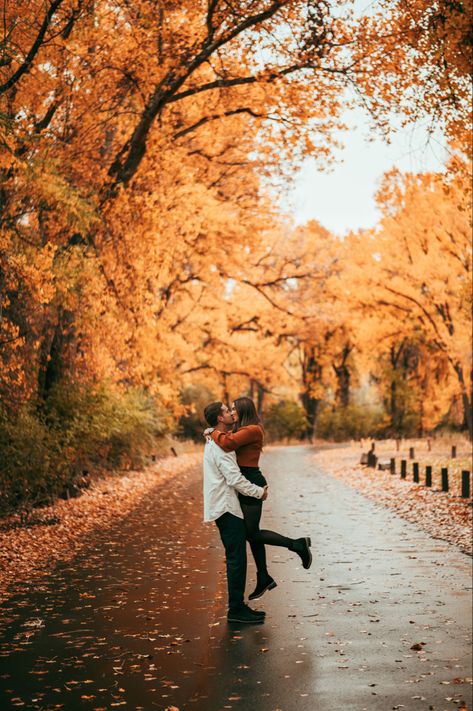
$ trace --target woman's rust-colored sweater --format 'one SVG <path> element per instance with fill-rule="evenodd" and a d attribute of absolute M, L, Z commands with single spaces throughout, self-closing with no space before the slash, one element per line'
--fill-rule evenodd
<path fill-rule="evenodd" d="M 263 428 L 259 425 L 248 425 L 242 427 L 233 433 L 227 433 L 215 430 L 211 434 L 214 441 L 226 452 L 236 451 L 237 461 L 240 466 L 258 467 L 259 461 L 263 446 Z"/>

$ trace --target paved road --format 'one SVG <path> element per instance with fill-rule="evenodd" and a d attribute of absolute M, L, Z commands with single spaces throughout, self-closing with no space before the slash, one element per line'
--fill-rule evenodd
<path fill-rule="evenodd" d="M 267 612 L 267 623 L 253 627 L 228 626 L 225 621 L 225 586 L 221 546 L 214 527 L 201 525 L 200 472 L 191 471 L 180 479 L 174 491 L 159 488 L 130 516 L 91 540 L 89 549 L 75 561 L 59 568 L 33 591 L 21 592 L 0 610 L 5 624 L 0 643 L 0 708 L 54 709 L 164 709 L 169 706 L 200 711 L 277 711 L 383 711 L 391 709 L 448 711 L 461 708 L 462 701 L 471 709 L 471 677 L 471 559 L 438 541 L 324 473 L 313 462 L 310 447 L 269 449 L 262 463 L 271 485 L 271 499 L 265 504 L 264 525 L 290 535 L 312 535 L 315 556 L 312 568 L 306 572 L 292 553 L 276 548 L 268 549 L 271 571 L 279 586 L 258 602 Z M 255 571 L 250 565 L 248 590 Z"/>

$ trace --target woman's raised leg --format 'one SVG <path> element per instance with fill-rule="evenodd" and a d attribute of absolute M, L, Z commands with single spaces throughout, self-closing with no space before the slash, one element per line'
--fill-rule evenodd
<path fill-rule="evenodd" d="M 293 539 L 282 535 L 273 531 L 259 528 L 262 510 L 262 503 L 258 502 L 259 505 L 247 504 L 240 502 L 245 521 L 245 525 L 247 530 L 247 539 L 249 540 L 258 571 L 260 570 L 253 547 L 254 547 L 261 561 L 264 553 L 264 569 L 267 574 L 266 563 L 266 557 L 264 551 L 264 546 L 269 545 L 283 547 L 298 554 L 301 559 L 304 568 L 309 568 L 312 562 L 312 555 L 310 550 L 311 542 L 310 538 L 303 538 Z M 257 510 L 257 515 L 250 510 L 253 508 Z M 260 546 L 262 546 L 263 553 L 262 555 Z M 263 567 L 261 563 L 261 571 Z"/>

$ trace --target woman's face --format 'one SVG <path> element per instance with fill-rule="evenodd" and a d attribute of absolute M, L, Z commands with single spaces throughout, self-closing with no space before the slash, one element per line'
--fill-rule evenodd
<path fill-rule="evenodd" d="M 231 414 L 234 422 L 237 423 L 238 421 L 239 420 L 237 411 L 234 403 L 232 403 L 231 410 Z"/>

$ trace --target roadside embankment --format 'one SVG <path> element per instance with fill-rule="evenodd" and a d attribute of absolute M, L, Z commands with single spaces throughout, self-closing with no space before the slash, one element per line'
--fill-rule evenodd
<path fill-rule="evenodd" d="M 161 459 L 144 471 L 132 471 L 120 476 L 111 474 L 95 482 L 77 499 L 59 500 L 53 505 L 34 510 L 29 523 L 22 525 L 19 514 L 14 514 L 0 521 L 0 603 L 12 595 L 11 586 L 29 582 L 53 568 L 58 561 L 68 560 L 80 550 L 93 530 L 104 528 L 127 514 L 155 487 L 163 484 L 200 463 L 201 452 L 194 452 Z"/>
<path fill-rule="evenodd" d="M 458 487 L 454 486 L 450 492 L 446 493 L 438 490 L 435 484 L 435 475 L 433 488 L 428 488 L 422 483 L 414 483 L 410 471 L 407 479 L 401 479 L 398 472 L 392 475 L 389 470 L 385 471 L 369 468 L 360 464 L 361 455 L 364 450 L 359 444 L 346 445 L 318 451 L 313 458 L 326 471 L 380 504 L 396 510 L 399 515 L 420 527 L 434 537 L 454 544 L 464 553 L 472 556 L 472 506 L 471 499 L 462 499 L 458 494 Z M 404 453 L 396 450 L 395 441 L 383 443 L 376 443 L 376 453 L 382 458 L 399 457 Z M 430 459 L 434 454 L 440 462 L 439 453 L 425 451 L 424 458 Z"/>

